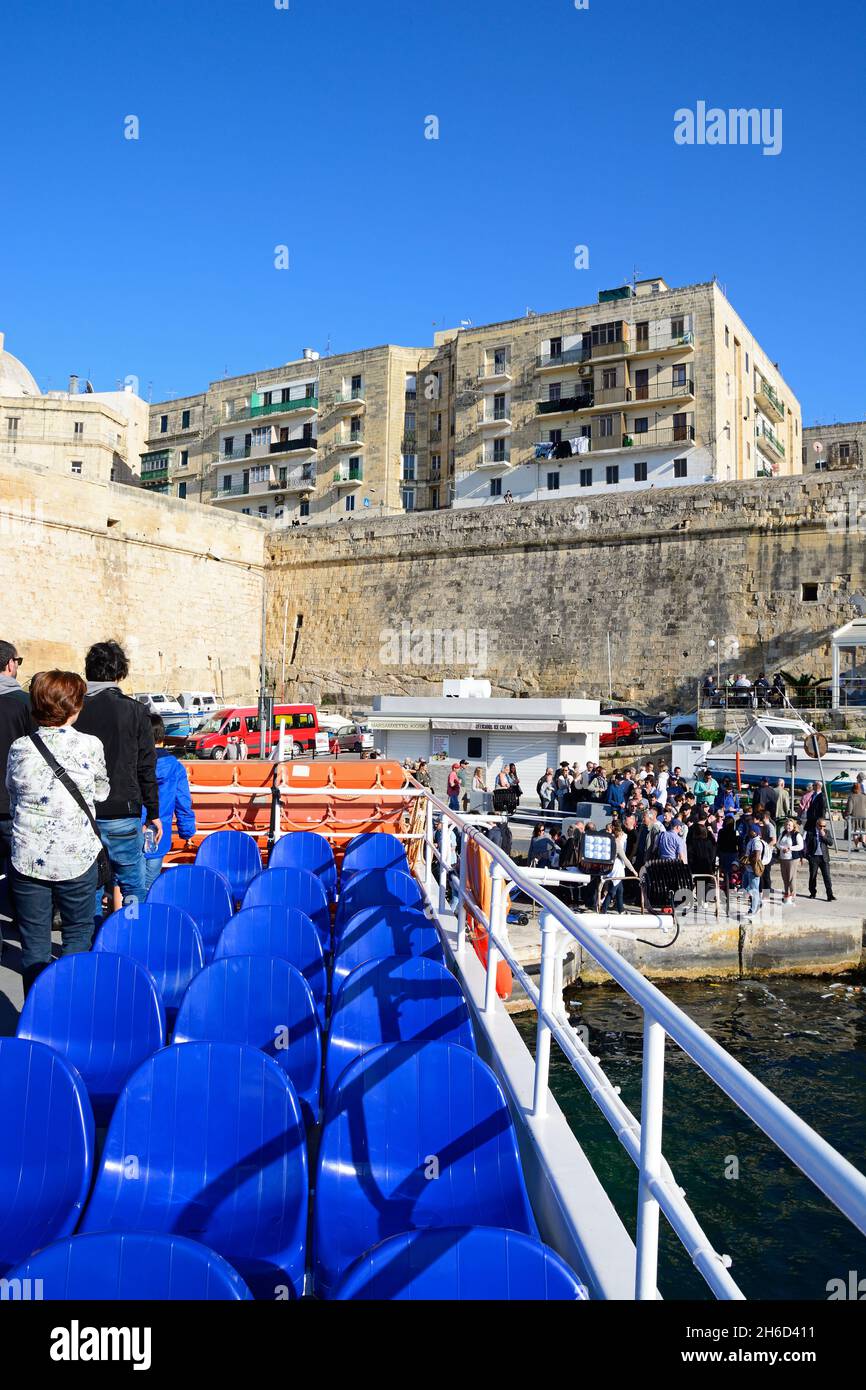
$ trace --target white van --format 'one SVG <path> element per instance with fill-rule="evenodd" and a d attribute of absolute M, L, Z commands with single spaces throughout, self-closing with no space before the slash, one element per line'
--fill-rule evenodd
<path fill-rule="evenodd" d="M 165 693 L 143 692 L 134 694 L 134 698 L 145 705 L 150 713 L 162 716 L 182 714 L 184 710 L 181 704 L 169 697 Z"/>
<path fill-rule="evenodd" d="M 222 707 L 215 694 L 201 691 L 182 691 L 177 698 L 183 710 L 191 713 L 202 714 L 208 714 Z"/>

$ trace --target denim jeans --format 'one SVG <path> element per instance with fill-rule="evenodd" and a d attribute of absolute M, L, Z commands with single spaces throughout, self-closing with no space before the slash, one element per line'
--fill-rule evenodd
<path fill-rule="evenodd" d="M 93 898 L 98 877 L 96 862 L 84 874 L 75 879 L 59 881 L 41 880 L 20 874 L 13 867 L 12 882 L 21 946 L 21 963 L 25 994 L 34 980 L 52 960 L 51 930 L 54 908 L 59 909 L 62 925 L 62 955 L 89 951 L 93 935 Z"/>
<path fill-rule="evenodd" d="M 601 913 L 607 913 L 612 903 L 619 914 L 624 912 L 624 880 L 607 880 L 604 885 L 604 895 L 601 909 Z"/>
<path fill-rule="evenodd" d="M 746 868 L 743 877 L 743 888 L 748 892 L 750 900 L 750 910 L 753 915 L 761 908 L 761 875 L 756 874 L 751 868 Z"/>
<path fill-rule="evenodd" d="M 116 885 L 120 890 L 124 903 L 133 898 L 140 902 L 145 898 L 145 862 L 143 854 L 143 830 L 139 817 L 128 817 L 115 819 L 98 819 L 97 824 L 103 844 L 108 852 Z M 95 897 L 95 920 L 98 928 L 103 917 L 102 904 L 103 890 L 99 889 Z"/>
<path fill-rule="evenodd" d="M 145 864 L 145 893 L 149 892 L 152 885 L 161 872 L 163 863 L 163 857 L 147 857 L 144 862 Z"/>
<path fill-rule="evenodd" d="M 0 907 L 9 918 L 15 924 L 15 910 L 13 897 L 11 889 L 11 871 L 12 818 L 2 817 L 0 821 L 0 874 L 5 875 L 5 879 L 0 888 Z M 0 929 L 0 953 L 2 953 L 3 940 L 2 931 Z"/>

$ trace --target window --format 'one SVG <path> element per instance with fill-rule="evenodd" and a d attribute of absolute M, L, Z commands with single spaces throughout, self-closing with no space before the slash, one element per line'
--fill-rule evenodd
<path fill-rule="evenodd" d="M 634 424 L 634 428 L 633 432 L 636 434 L 648 433 L 648 417 L 636 417 Z"/>
<path fill-rule="evenodd" d="M 494 375 L 500 375 L 506 372 L 508 368 L 508 349 L 503 347 L 495 349 L 493 359 Z"/>
<path fill-rule="evenodd" d="M 260 719 L 258 715 L 246 715 L 245 717 L 246 729 L 248 734 L 256 734 L 260 732 Z"/>
<path fill-rule="evenodd" d="M 502 479 L 498 477 L 490 479 L 489 488 L 489 496 L 494 497 L 501 496 L 502 492 Z"/>
<path fill-rule="evenodd" d="M 415 400 L 417 395 L 417 381 L 416 374 L 412 373 L 407 373 L 405 377 L 405 396 L 411 400 Z"/>
<path fill-rule="evenodd" d="M 636 462 L 634 465 L 634 481 L 639 482 L 647 482 L 647 463 L 645 462 Z"/>
<path fill-rule="evenodd" d="M 405 511 L 409 512 L 414 511 L 415 497 L 415 492 L 414 488 L 404 488 L 402 492 L 402 504 Z"/>
<path fill-rule="evenodd" d="M 674 386 L 678 387 L 686 385 L 686 368 L 685 364 L 675 364 L 672 369 L 672 381 Z"/>
<path fill-rule="evenodd" d="M 407 435 L 414 435 L 416 431 L 416 413 L 413 411 L 407 411 L 404 416 L 404 430 Z"/>
<path fill-rule="evenodd" d="M 431 506 L 434 510 L 439 508 L 439 488 L 435 488 L 431 490 Z"/>
<path fill-rule="evenodd" d="M 683 336 L 685 331 L 684 320 L 685 319 L 681 316 L 671 318 L 670 330 L 672 338 L 678 338 Z"/>
<path fill-rule="evenodd" d="M 614 485 L 619 483 L 619 465 L 608 465 L 606 468 L 606 483 L 609 485 Z"/>
<path fill-rule="evenodd" d="M 269 390 L 264 392 L 262 398 L 262 402 L 264 406 L 270 406 L 273 402 L 273 392 Z"/>
<path fill-rule="evenodd" d="M 179 498 L 184 499 L 187 497 L 187 484 L 186 480 L 183 480 L 178 483 L 178 492 L 177 494 Z"/>
<path fill-rule="evenodd" d="M 222 479 L 222 488 L 223 492 L 230 492 L 232 484 L 232 474 L 225 474 Z"/>
<path fill-rule="evenodd" d="M 403 481 L 415 481 L 416 477 L 416 464 L 417 460 L 416 455 L 408 454 L 403 455 L 402 470 L 402 475 Z"/>
<path fill-rule="evenodd" d="M 552 491 L 560 490 L 560 474 L 557 470 L 556 472 L 549 472 L 547 475 L 547 490 Z"/>
<path fill-rule="evenodd" d="M 228 458 L 233 456 L 234 448 L 234 437 L 226 437 L 223 442 L 223 456 Z"/>
<path fill-rule="evenodd" d="M 838 446 L 838 457 L 840 461 L 848 461 L 850 458 L 850 443 L 840 443 Z"/>
<path fill-rule="evenodd" d="M 562 398 L 562 390 L 561 383 L 551 383 L 548 387 L 548 400 L 554 402 L 559 402 Z"/>
<path fill-rule="evenodd" d="M 281 403 L 288 403 L 291 399 L 291 395 L 290 388 L 285 387 L 281 389 L 280 395 Z"/>
<path fill-rule="evenodd" d="M 189 452 L 188 450 L 180 450 L 180 467 L 188 467 Z"/>
<path fill-rule="evenodd" d="M 815 582 L 804 582 L 802 585 L 802 602 L 818 602 L 818 584 Z"/>
<path fill-rule="evenodd" d="M 268 509 L 267 505 L 259 505 L 258 509 L 258 513 L 259 517 L 264 518 L 268 517 Z"/>
<path fill-rule="evenodd" d="M 745 354 L 745 371 L 747 375 L 749 372 L 749 365 L 750 361 L 748 351 Z"/>
<path fill-rule="evenodd" d="M 579 476 L 579 485 L 582 487 L 591 487 L 593 480 L 593 472 L 592 468 L 581 468 Z"/>
<path fill-rule="evenodd" d="M 493 398 L 493 416 L 494 420 L 504 420 L 507 418 L 506 405 L 506 395 L 503 393 L 496 393 Z"/>
<path fill-rule="evenodd" d="M 649 338 L 649 321 L 641 321 L 636 323 L 636 343 L 639 348 L 648 346 Z"/>
<path fill-rule="evenodd" d="M 84 421 L 74 421 L 74 436 L 78 438 L 82 437 L 84 433 Z"/>
<path fill-rule="evenodd" d="M 71 463 L 71 472 L 77 475 L 81 475 L 83 470 L 83 465 L 81 460 L 73 460 Z"/>
<path fill-rule="evenodd" d="M 20 417 L 7 417 L 6 422 L 8 434 L 13 435 L 17 434 L 20 421 Z"/>
<path fill-rule="evenodd" d="M 674 478 L 683 478 L 687 477 L 688 466 L 688 462 L 686 458 L 674 459 Z"/>
<path fill-rule="evenodd" d="M 471 759 L 481 759 L 483 742 L 481 737 L 475 736 L 470 736 L 467 741 L 467 757 Z"/>
<path fill-rule="evenodd" d="M 247 516 L 251 515 L 251 509 L 248 507 L 244 507 L 240 513 Z"/>
<path fill-rule="evenodd" d="M 548 433 L 549 442 L 556 446 L 562 442 L 562 428 L 557 428 L 555 429 L 551 429 Z"/>
<path fill-rule="evenodd" d="M 272 434 L 270 426 L 259 426 L 252 429 L 252 443 L 254 447 L 262 447 L 271 442 Z"/>
<path fill-rule="evenodd" d="M 599 436 L 603 438 L 609 438 L 613 436 L 613 416 L 599 416 Z"/>
<path fill-rule="evenodd" d="M 504 438 L 493 440 L 493 462 L 507 462 L 506 446 L 508 441 Z"/>
<path fill-rule="evenodd" d="M 557 358 L 562 356 L 562 337 L 551 337 L 549 345 L 549 356 L 552 358 Z"/>
<path fill-rule="evenodd" d="M 682 441 L 687 439 L 688 435 L 687 416 L 683 413 L 673 415 L 673 437 L 675 441 Z"/>
<path fill-rule="evenodd" d="M 602 373 L 602 383 L 603 389 L 611 389 L 616 387 L 617 383 L 617 368 L 605 368 Z"/>
<path fill-rule="evenodd" d="M 300 503 L 299 512 L 301 517 L 304 518 L 308 517 L 310 513 L 310 504 L 308 500 L 302 500 Z"/>
<path fill-rule="evenodd" d="M 270 477 L 270 465 L 255 465 L 249 471 L 250 482 L 259 483 L 267 482 Z"/>
<path fill-rule="evenodd" d="M 359 398 L 362 393 L 362 379 L 361 375 L 353 375 L 351 379 L 351 394 L 353 398 Z M 407 383 L 407 393 L 409 388 Z"/>
<path fill-rule="evenodd" d="M 441 470 L 441 454 L 433 454 L 431 457 L 431 472 L 434 476 L 438 476 Z"/>
<path fill-rule="evenodd" d="M 728 326 L 725 326 L 724 335 L 725 347 L 730 347 L 730 337 L 729 330 Z"/>
<path fill-rule="evenodd" d="M 182 411 L 182 418 L 181 425 L 182 429 L 188 429 L 190 426 L 190 417 L 191 413 L 189 408 Z"/>
<path fill-rule="evenodd" d="M 350 422 L 350 440 L 356 440 L 361 437 L 362 429 L 362 421 L 360 416 L 354 416 Z"/>
<path fill-rule="evenodd" d="M 595 325 L 591 331 L 591 341 L 593 346 L 597 346 L 617 343 L 622 340 L 622 321 L 614 321 L 605 324 Z"/>
<path fill-rule="evenodd" d="M 351 494 L 346 496 L 345 501 L 344 508 L 346 512 L 353 512 L 355 509 L 355 496 Z"/>
<path fill-rule="evenodd" d="M 164 433 L 168 432 L 168 415 L 163 414 L 160 418 L 160 432 Z"/>

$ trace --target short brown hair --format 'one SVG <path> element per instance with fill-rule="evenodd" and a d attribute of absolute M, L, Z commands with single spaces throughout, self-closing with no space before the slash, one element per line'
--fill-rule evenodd
<path fill-rule="evenodd" d="M 86 683 L 78 673 L 58 670 L 39 672 L 33 678 L 29 688 L 33 717 L 39 726 L 58 727 L 66 723 L 71 716 L 78 714 L 82 707 L 86 691 Z"/>

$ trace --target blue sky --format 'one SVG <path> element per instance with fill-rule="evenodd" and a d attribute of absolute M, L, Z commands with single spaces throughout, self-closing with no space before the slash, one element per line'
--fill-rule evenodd
<path fill-rule="evenodd" d="M 61 387 L 73 370 L 105 389 L 132 373 L 154 400 L 201 390 L 212 378 L 279 364 L 309 346 L 336 352 L 386 342 L 426 344 L 436 326 L 484 322 L 583 303 L 637 272 L 681 284 L 717 278 L 801 399 L 805 421 L 864 418 L 864 114 L 857 88 L 866 58 L 866 7 L 851 0 L 742 0 L 687 5 L 681 0 L 590 0 L 586 11 L 569 0 L 289 0 L 285 11 L 269 0 L 42 0 L 3 0 L 0 22 L 2 193 L 0 197 L 0 328 L 44 388 Z M 783 151 L 771 158 L 758 147 L 676 146 L 673 112 L 701 101 L 709 106 L 782 108 Z M 288 245 L 290 269 L 274 270 L 274 247 Z M 140 139 L 124 140 L 124 118 L 140 119 Z M 424 139 L 425 116 L 439 117 L 439 140 Z M 589 270 L 573 267 L 577 244 L 589 246 Z"/>

